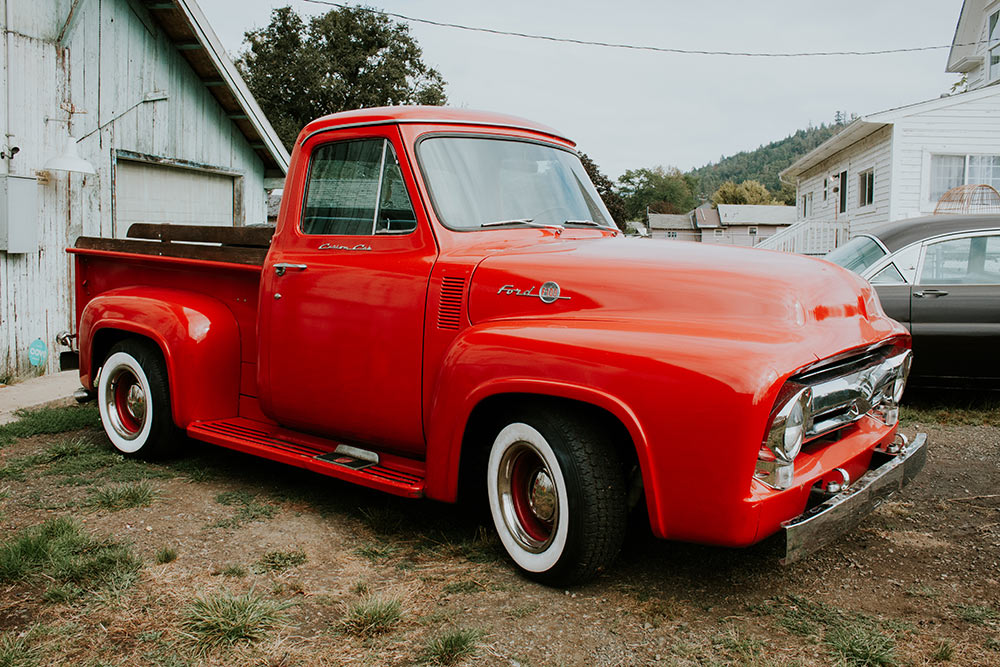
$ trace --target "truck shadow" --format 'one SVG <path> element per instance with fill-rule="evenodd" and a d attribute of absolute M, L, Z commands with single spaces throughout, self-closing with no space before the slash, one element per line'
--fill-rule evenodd
<path fill-rule="evenodd" d="M 196 481 L 202 479 L 234 485 L 316 514 L 336 524 L 351 523 L 360 548 L 366 541 L 365 533 L 399 552 L 412 551 L 461 558 L 473 563 L 487 563 L 509 574 L 515 572 L 495 535 L 485 502 L 451 504 L 394 497 L 294 467 L 281 465 L 242 453 L 189 440 L 184 457 L 165 464 Z M 746 549 L 731 549 L 665 541 L 654 537 L 643 512 L 633 512 L 623 549 L 615 565 L 581 590 L 611 586 L 624 591 L 640 585 L 644 590 L 699 589 L 708 586 L 715 590 L 748 585 L 757 578 L 766 586 L 767 574 L 779 568 L 780 548 L 771 540 Z"/>

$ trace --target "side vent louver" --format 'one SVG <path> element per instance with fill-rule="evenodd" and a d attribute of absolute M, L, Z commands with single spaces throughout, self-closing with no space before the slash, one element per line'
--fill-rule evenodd
<path fill-rule="evenodd" d="M 465 279 L 461 277 L 443 277 L 439 303 L 437 325 L 439 329 L 457 329 L 461 326 L 465 283 Z"/>

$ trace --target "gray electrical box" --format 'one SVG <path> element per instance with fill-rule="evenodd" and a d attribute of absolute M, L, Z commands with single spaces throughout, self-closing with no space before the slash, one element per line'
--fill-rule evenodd
<path fill-rule="evenodd" d="M 34 253 L 38 251 L 38 219 L 37 196 L 38 185 L 35 178 L 9 175 L 2 175 L 0 179 L 0 250 L 12 254 Z"/>

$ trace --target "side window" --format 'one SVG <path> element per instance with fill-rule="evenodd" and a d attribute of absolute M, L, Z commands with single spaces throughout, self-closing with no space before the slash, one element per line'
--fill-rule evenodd
<path fill-rule="evenodd" d="M 903 276 L 893 263 L 889 263 L 871 278 L 870 282 L 873 284 L 905 284 L 906 282 Z"/>
<path fill-rule="evenodd" d="M 941 242 L 928 246 L 921 272 L 921 284 L 1000 284 L 1000 236 L 978 236 L 976 237 L 956 239 Z"/>
<path fill-rule="evenodd" d="M 379 138 L 326 144 L 317 148 L 311 158 L 304 208 L 300 228 L 303 233 L 311 235 L 370 235 L 374 233 L 395 233 L 412 231 L 416 226 L 416 221 L 393 148 L 387 140 Z"/>

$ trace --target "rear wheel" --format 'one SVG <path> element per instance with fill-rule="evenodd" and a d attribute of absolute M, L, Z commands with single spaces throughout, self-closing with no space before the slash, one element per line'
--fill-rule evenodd
<path fill-rule="evenodd" d="M 502 543 L 515 564 L 529 577 L 550 585 L 567 585 L 587 579 L 614 560 L 623 541 L 627 519 L 627 492 L 620 459 L 605 429 L 570 410 L 526 410 L 500 428 L 493 442 L 487 466 L 487 478 L 490 512 Z"/>
<path fill-rule="evenodd" d="M 145 458 L 162 458 L 174 452 L 179 439 L 179 432 L 172 420 L 167 372 L 160 350 L 146 340 L 126 339 L 113 346 L 100 371 L 97 390 L 98 403 L 104 430 L 115 447 L 124 455 Z"/>

